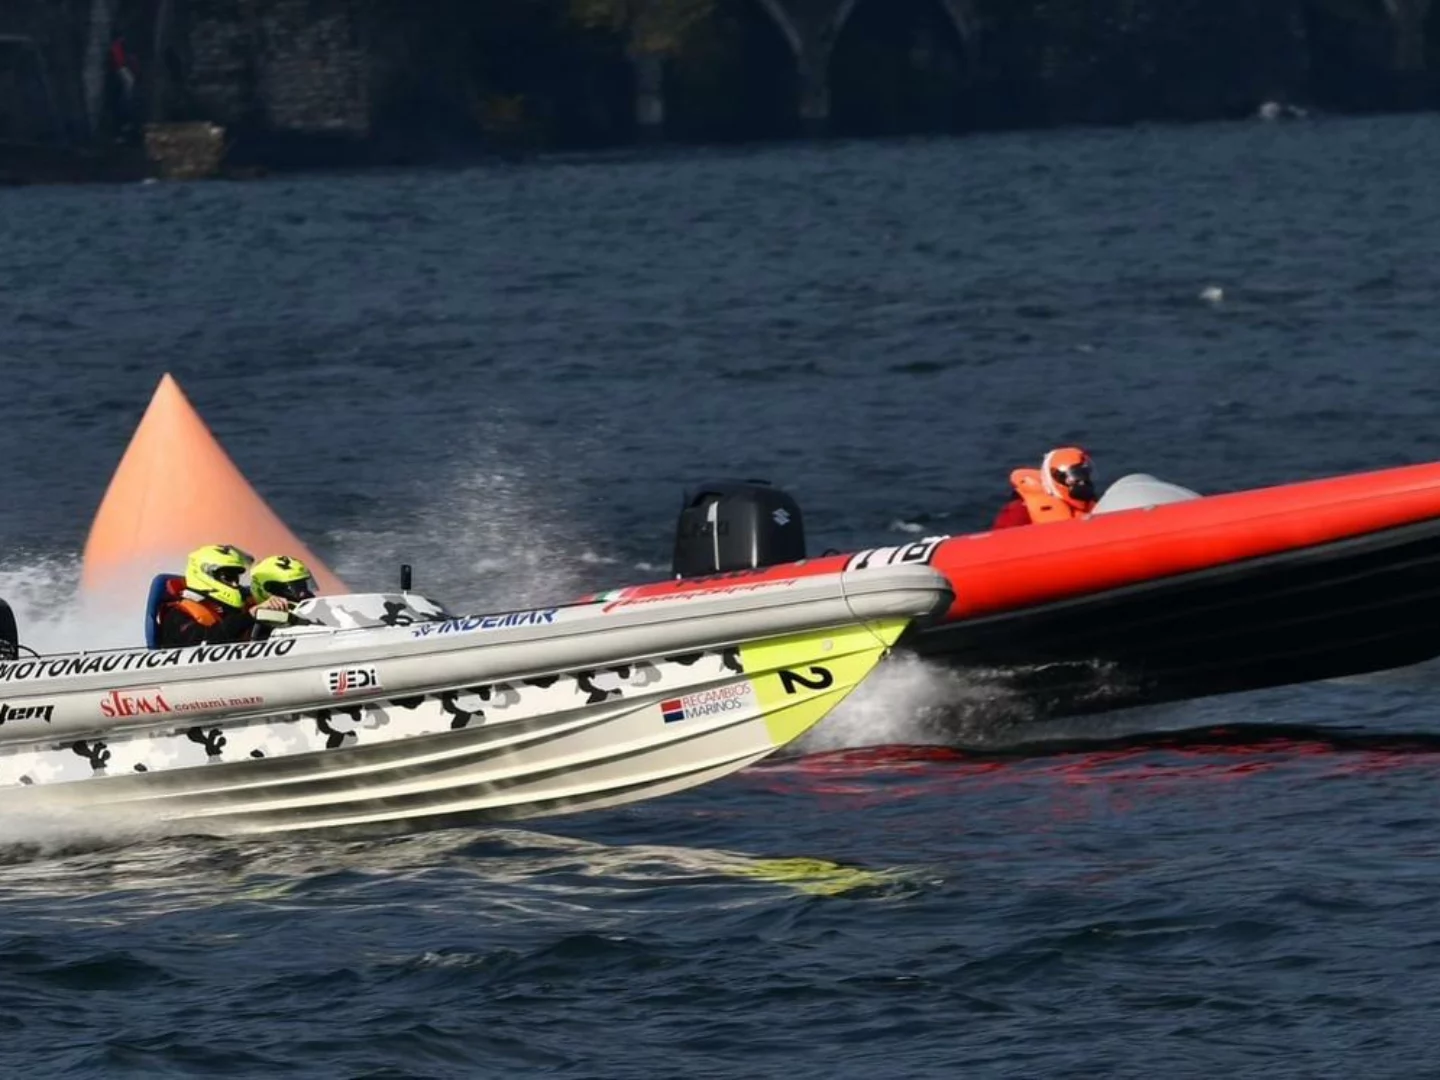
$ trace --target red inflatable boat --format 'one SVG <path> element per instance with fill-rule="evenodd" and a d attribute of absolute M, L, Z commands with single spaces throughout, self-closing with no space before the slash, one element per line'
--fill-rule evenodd
<path fill-rule="evenodd" d="M 678 592 L 763 587 L 763 583 L 834 570 L 915 560 L 940 568 L 955 586 L 955 602 L 943 616 L 910 631 L 902 646 L 969 670 L 976 679 L 1021 696 L 1030 710 L 1052 715 L 1089 712 L 1346 676 L 1409 665 L 1440 655 L 1440 462 L 1206 497 L 1139 475 L 1116 482 L 1091 518 L 979 534 L 924 539 L 911 544 L 795 561 L 798 550 L 782 533 L 800 524 L 799 509 L 785 493 L 758 482 L 712 484 L 687 495 L 676 539 L 676 579 L 597 594 L 607 603 L 631 604 Z"/>

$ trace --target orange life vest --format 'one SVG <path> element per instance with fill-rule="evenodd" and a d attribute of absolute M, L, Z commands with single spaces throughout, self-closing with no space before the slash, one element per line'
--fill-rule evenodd
<path fill-rule="evenodd" d="M 1034 525 L 1085 517 L 1084 513 L 1057 496 L 1051 495 L 1045 488 L 1040 469 L 1022 468 L 1013 471 L 1010 479 L 1015 490 L 1024 503 Z"/>
<path fill-rule="evenodd" d="M 160 607 L 161 613 L 172 608 L 177 608 L 183 611 L 199 625 L 208 629 L 221 621 L 224 610 L 217 602 L 184 594 L 182 582 L 179 589 L 171 588 L 171 598 L 163 602 Z"/>
<path fill-rule="evenodd" d="M 175 602 L 173 606 L 186 612 L 198 625 L 208 628 L 217 624 L 220 620 L 219 615 L 208 605 L 202 602 L 188 598 L 183 598 Z"/>

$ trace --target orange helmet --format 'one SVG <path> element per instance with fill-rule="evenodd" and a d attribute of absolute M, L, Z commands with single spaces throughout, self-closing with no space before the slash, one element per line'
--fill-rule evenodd
<path fill-rule="evenodd" d="M 1042 481 L 1047 492 L 1079 510 L 1088 512 L 1096 502 L 1092 460 L 1085 451 L 1077 447 L 1063 447 L 1052 450 L 1044 456 L 1041 467 Z"/>

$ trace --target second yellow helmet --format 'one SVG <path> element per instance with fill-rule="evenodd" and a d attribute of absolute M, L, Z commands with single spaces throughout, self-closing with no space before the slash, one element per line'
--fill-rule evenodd
<path fill-rule="evenodd" d="M 296 558 L 284 555 L 277 555 L 266 558 L 254 566 L 251 572 L 251 590 L 256 603 L 262 603 L 274 595 L 294 603 L 315 596 L 315 585 L 312 575 L 305 563 Z"/>

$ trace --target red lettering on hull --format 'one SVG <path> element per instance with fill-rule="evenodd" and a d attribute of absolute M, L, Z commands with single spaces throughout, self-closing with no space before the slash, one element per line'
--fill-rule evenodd
<path fill-rule="evenodd" d="M 135 716 L 168 714 L 173 711 L 157 687 L 142 689 L 120 691 L 116 690 L 109 691 L 101 701 L 100 710 L 103 716 L 110 718 L 126 718 Z"/>

